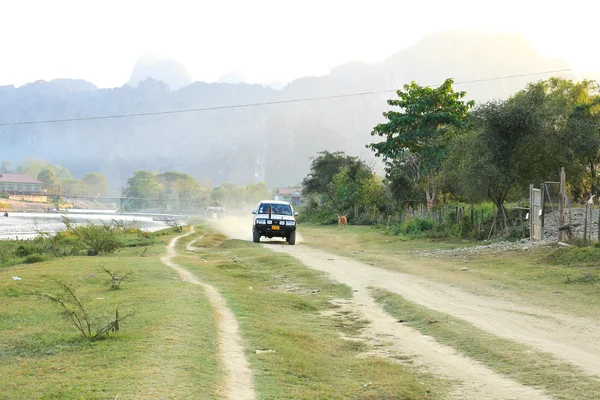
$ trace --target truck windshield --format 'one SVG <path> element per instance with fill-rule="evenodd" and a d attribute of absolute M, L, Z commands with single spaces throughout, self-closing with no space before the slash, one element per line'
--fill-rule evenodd
<path fill-rule="evenodd" d="M 271 213 L 275 215 L 285 215 L 292 216 L 292 210 L 290 205 L 284 204 L 261 203 L 259 207 L 258 214 L 269 214 L 269 207 L 273 207 Z"/>

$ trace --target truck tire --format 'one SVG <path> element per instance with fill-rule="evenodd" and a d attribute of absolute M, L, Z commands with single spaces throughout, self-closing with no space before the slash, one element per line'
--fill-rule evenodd
<path fill-rule="evenodd" d="M 256 230 L 253 230 L 253 242 L 255 243 L 259 243 L 260 241 L 260 232 Z"/>
<path fill-rule="evenodd" d="M 291 245 L 295 245 L 296 237 L 296 231 L 291 231 L 287 239 L 288 243 Z"/>

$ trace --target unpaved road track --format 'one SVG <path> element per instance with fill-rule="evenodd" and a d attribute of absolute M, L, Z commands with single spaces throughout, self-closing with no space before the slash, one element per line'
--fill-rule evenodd
<path fill-rule="evenodd" d="M 510 302 L 476 295 L 445 285 L 407 274 L 370 266 L 352 259 L 330 254 L 304 246 L 296 246 L 268 245 L 269 249 L 288 253 L 313 268 L 327 272 L 335 279 L 363 292 L 370 286 L 385 289 L 398 294 L 410 301 L 464 320 L 492 334 L 522 343 L 550 353 L 595 375 L 600 377 L 600 324 L 590 319 L 554 313 L 542 309 L 515 304 Z"/>
<path fill-rule="evenodd" d="M 552 399 L 539 390 L 525 386 L 492 371 L 478 362 L 456 353 L 452 348 L 440 344 L 412 328 L 398 323 L 375 303 L 368 290 L 368 286 L 387 288 L 404 296 L 400 289 L 403 285 L 395 273 L 366 265 L 352 260 L 333 255 L 299 244 L 292 246 L 276 241 L 265 241 L 264 247 L 274 251 L 287 253 L 301 261 L 309 267 L 326 272 L 335 280 L 349 286 L 355 290 L 353 300 L 347 301 L 343 306 L 370 323 L 361 336 L 379 346 L 384 345 L 393 354 L 410 355 L 412 363 L 424 367 L 428 373 L 456 382 L 451 391 L 452 398 L 464 400 L 535 399 Z M 250 240 L 250 224 L 242 220 L 236 221 L 235 217 L 229 217 L 226 222 L 215 227 L 234 239 Z M 385 281 L 396 281 L 399 287 L 391 288 L 384 285 Z M 428 288 L 423 288 L 420 296 L 429 297 Z"/>
<path fill-rule="evenodd" d="M 421 366 L 434 375 L 457 382 L 451 392 L 452 397 L 458 399 L 486 400 L 509 399 L 549 399 L 551 398 L 535 388 L 525 386 L 492 371 L 478 362 L 456 353 L 452 348 L 440 344 L 410 327 L 400 324 L 377 305 L 367 289 L 368 285 L 382 287 L 386 279 L 397 279 L 386 274 L 380 280 L 377 275 L 379 271 L 387 273 L 387 271 L 371 267 L 364 272 L 362 264 L 349 259 L 345 259 L 303 246 L 293 246 L 269 244 L 264 246 L 272 250 L 290 254 L 312 268 L 328 272 L 332 278 L 351 287 L 355 290 L 351 307 L 355 313 L 370 322 L 365 335 L 378 345 L 382 344 L 392 351 L 411 356 L 414 364 Z"/>
<path fill-rule="evenodd" d="M 192 273 L 176 264 L 172 260 L 176 255 L 175 245 L 179 239 L 194 233 L 194 228 L 188 233 L 174 238 L 167 247 L 167 254 L 160 259 L 164 264 L 176 270 L 183 281 L 202 286 L 213 308 L 218 320 L 218 331 L 219 357 L 221 363 L 224 367 L 224 383 L 225 390 L 224 397 L 231 400 L 252 400 L 256 399 L 253 382 L 253 375 L 245 356 L 239 333 L 238 323 L 232 311 L 228 308 L 225 300 L 221 293 L 214 287 L 201 281 Z"/>

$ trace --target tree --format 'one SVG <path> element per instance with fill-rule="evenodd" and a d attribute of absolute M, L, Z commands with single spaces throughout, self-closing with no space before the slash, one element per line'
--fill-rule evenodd
<path fill-rule="evenodd" d="M 479 201 L 487 197 L 497 206 L 499 215 L 508 224 L 504 204 L 511 190 L 525 189 L 531 184 L 555 179 L 560 166 L 564 166 L 571 171 L 578 171 L 577 164 L 585 148 L 591 148 L 590 154 L 597 154 L 599 148 L 590 141 L 590 134 L 580 129 L 576 132 L 569 124 L 575 117 L 581 122 L 587 118 L 576 113 L 579 108 L 575 105 L 589 98 L 587 83 L 576 83 L 556 78 L 531 84 L 506 101 L 493 101 L 482 105 L 471 113 L 472 131 L 464 136 L 455 138 L 450 147 L 450 154 L 443 168 L 454 181 L 459 192 L 472 202 Z"/>
<path fill-rule="evenodd" d="M 52 169 L 56 177 L 57 181 L 61 182 L 65 180 L 68 180 L 73 179 L 71 172 L 65 167 L 62 166 L 58 164 L 56 164 L 51 166 L 49 165 L 47 166 L 51 169 Z"/>
<path fill-rule="evenodd" d="M 344 168 L 348 169 L 347 173 L 352 179 L 356 179 L 363 171 L 371 172 L 370 167 L 357 157 L 347 155 L 345 152 L 340 151 L 336 152 L 322 151 L 316 157 L 312 158 L 309 174 L 305 177 L 302 183 L 304 195 L 321 195 L 326 196 L 329 200 L 333 200 L 335 195 L 332 191 L 330 184 L 335 176 Z"/>
<path fill-rule="evenodd" d="M 467 121 L 467 112 L 474 105 L 473 101 L 463 102 L 466 92 L 455 92 L 452 87 L 453 79 L 446 79 L 442 85 L 437 88 L 422 87 L 413 82 L 409 85 L 404 85 L 404 91 L 397 90 L 398 100 L 387 100 L 390 106 L 400 107 L 400 111 L 388 111 L 383 114 L 388 122 L 377 125 L 372 132 L 372 136 L 384 137 L 385 141 L 371 144 L 367 146 L 373 150 L 378 157 L 382 157 L 387 167 L 387 178 L 395 174 L 394 167 L 405 166 L 411 161 L 418 169 L 413 175 L 424 187 L 428 204 L 433 204 L 436 199 L 437 174 L 441 164 L 446 155 L 448 142 L 458 130 L 465 128 Z"/>
<path fill-rule="evenodd" d="M 55 189 L 56 187 L 56 177 L 53 170 L 49 167 L 45 167 L 38 173 L 37 178 L 40 182 L 44 183 L 44 188 L 47 190 Z"/>
<path fill-rule="evenodd" d="M 146 170 L 138 170 L 140 171 L 135 171 L 133 177 L 129 178 L 123 194 L 127 197 L 139 198 L 132 202 L 133 207 L 143 207 L 149 204 L 149 201 L 144 199 L 158 199 L 162 189 L 161 185 L 156 178 L 156 174 Z"/>
<path fill-rule="evenodd" d="M 90 172 L 92 173 L 87 173 L 83 176 L 82 180 L 83 184 L 87 187 L 87 193 L 94 195 L 105 195 L 107 192 L 107 180 L 105 176 L 99 173 L 95 172 Z"/>
<path fill-rule="evenodd" d="M 254 183 L 247 186 L 244 190 L 244 201 L 252 204 L 253 205 L 264 199 L 270 198 L 269 190 L 265 182 L 260 182 L 258 183 Z"/>
<path fill-rule="evenodd" d="M 21 174 L 25 174 L 33 177 L 37 177 L 40 172 L 45 168 L 49 166 L 49 164 L 43 160 L 33 159 L 28 159 L 17 167 L 17 172 Z"/>
<path fill-rule="evenodd" d="M 73 179 L 68 180 L 63 180 L 61 186 L 61 190 L 62 194 L 67 195 L 79 195 L 89 193 L 86 184 L 81 180 Z"/>
<path fill-rule="evenodd" d="M 349 167 L 344 167 L 333 177 L 329 191 L 331 194 L 332 202 L 337 213 L 345 215 L 352 210 L 355 218 L 359 216 L 359 210 L 370 209 L 377 205 L 378 200 L 380 199 L 383 186 L 381 180 L 368 169 L 361 169 L 353 176 Z"/>

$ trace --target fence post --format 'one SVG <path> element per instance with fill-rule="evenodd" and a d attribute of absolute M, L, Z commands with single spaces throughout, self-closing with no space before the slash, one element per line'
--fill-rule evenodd
<path fill-rule="evenodd" d="M 584 227 L 583 240 L 583 245 L 585 246 L 587 245 L 588 225 L 588 205 L 586 202 L 585 207 Z"/>
<path fill-rule="evenodd" d="M 564 210 L 565 205 L 566 189 L 565 187 L 566 183 L 566 179 L 565 168 L 561 166 L 560 177 L 560 185 L 559 208 L 559 218 L 558 223 L 559 227 L 565 225 Z M 559 230 L 558 235 L 558 240 L 562 242 L 565 234 L 564 230 Z"/>
<path fill-rule="evenodd" d="M 534 206 L 533 197 L 533 193 L 534 185 L 530 183 L 529 188 L 529 218 L 530 238 L 530 242 L 533 243 L 533 231 L 534 227 L 533 220 L 534 216 L 533 215 Z"/>

